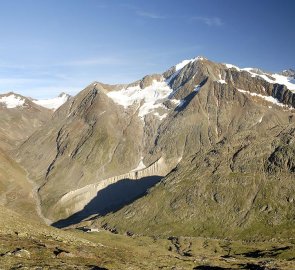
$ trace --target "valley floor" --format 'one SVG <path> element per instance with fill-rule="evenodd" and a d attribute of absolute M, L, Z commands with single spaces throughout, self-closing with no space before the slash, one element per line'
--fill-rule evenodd
<path fill-rule="evenodd" d="M 87 232 L 72 229 L 68 230 L 60 230 L 31 221 L 26 221 L 18 215 L 1 207 L 0 216 L 0 269 L 101 269 L 177 269 L 207 269 L 211 270 L 234 269 L 295 269 L 295 241 L 281 242 L 236 242 L 214 239 L 179 237 L 172 237 L 165 239 L 140 236 L 130 236 L 114 234 L 107 231 Z"/>

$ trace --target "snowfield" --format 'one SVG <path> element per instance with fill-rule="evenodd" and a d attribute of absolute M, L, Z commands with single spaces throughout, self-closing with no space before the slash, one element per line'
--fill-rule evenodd
<path fill-rule="evenodd" d="M 22 99 L 21 97 L 14 95 L 16 94 L 12 94 L 8 96 L 2 96 L 4 97 L 0 98 L 0 103 L 4 104 L 7 108 L 11 108 L 22 107 L 25 103 L 25 99 Z"/>
<path fill-rule="evenodd" d="M 62 94 L 55 98 L 50 99 L 38 100 L 32 100 L 34 103 L 38 105 L 49 109 L 56 110 L 62 105 L 69 99 L 69 96 L 67 94 L 63 93 Z"/>
<path fill-rule="evenodd" d="M 139 104 L 139 111 L 138 115 L 143 119 L 145 115 L 146 115 L 152 112 L 156 109 L 161 108 L 166 108 L 162 105 L 162 101 L 169 97 L 169 96 L 173 91 L 164 79 L 161 81 L 153 80 L 151 85 L 143 89 L 141 89 L 139 85 L 134 86 L 130 87 L 124 88 L 118 91 L 113 91 L 106 94 L 116 103 L 126 108 L 134 104 Z M 161 119 L 164 119 L 157 112 L 153 113 Z"/>

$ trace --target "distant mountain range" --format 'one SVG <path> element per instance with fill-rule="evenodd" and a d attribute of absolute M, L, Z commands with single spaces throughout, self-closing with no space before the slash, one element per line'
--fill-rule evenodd
<path fill-rule="evenodd" d="M 49 99 L 38 100 L 25 97 L 18 94 L 12 93 L 14 92 L 10 92 L 6 94 L 0 94 L 0 105 L 4 106 L 9 109 L 14 108 L 27 106 L 29 102 L 28 103 L 28 99 L 32 101 L 34 103 L 45 108 L 55 110 L 57 109 L 63 104 L 70 99 L 71 96 L 65 93 L 62 93 L 55 98 Z"/>

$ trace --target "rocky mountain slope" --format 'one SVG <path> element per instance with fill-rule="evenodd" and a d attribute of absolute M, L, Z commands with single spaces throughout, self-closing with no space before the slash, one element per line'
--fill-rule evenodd
<path fill-rule="evenodd" d="M 199 152 L 184 160 L 166 177 L 144 197 L 116 212 L 93 222 L 91 226 L 112 228 L 120 232 L 132 231 L 134 233 L 152 235 L 187 235 L 239 239 L 255 239 L 288 238 L 294 236 L 294 219 L 295 215 L 294 204 L 294 159 L 295 155 L 294 134 L 294 123 L 284 131 L 279 128 L 267 130 L 268 134 L 263 136 L 256 131 L 250 131 L 235 136 L 229 142 L 225 139 L 221 141 L 204 153 Z"/>
<path fill-rule="evenodd" d="M 179 113 L 184 120 L 181 126 L 181 131 L 186 131 L 186 125 L 191 125 L 192 133 L 184 132 L 192 137 L 186 138 L 187 151 L 183 151 L 182 160 L 156 187 L 150 190 L 148 195 L 115 213 L 102 218 L 94 222 L 93 226 L 106 226 L 121 231 L 131 230 L 136 233 L 155 235 L 199 235 L 217 237 L 249 238 L 253 239 L 279 237 L 288 238 L 294 231 L 295 206 L 294 201 L 295 157 L 294 86 L 278 84 L 274 81 L 279 75 L 266 74 L 261 71 L 253 69 L 242 70 L 231 65 L 220 65 L 201 60 L 206 69 L 192 71 L 193 77 L 199 76 L 198 81 L 207 80 L 192 99 L 180 97 L 186 102 Z M 163 130 L 158 142 L 162 152 L 170 139 L 179 145 L 179 136 L 171 121 Z M 192 62 L 179 73 L 193 70 Z M 178 87 L 176 75 L 173 87 Z M 175 95 L 181 95 L 185 85 Z M 177 145 L 169 154 L 173 155 Z M 180 81 L 184 81 L 184 73 Z M 164 136 L 165 131 L 170 136 Z"/>
<path fill-rule="evenodd" d="M 23 96 L 11 92 L 11 93 L 0 95 L 0 205 L 7 207 L 25 215 L 30 218 L 38 220 L 39 219 L 35 205 L 33 186 L 27 179 L 27 173 L 9 154 L 40 127 L 50 119 L 52 112 L 47 109 L 34 104 L 31 100 Z"/>
<path fill-rule="evenodd" d="M 39 220 L 38 214 L 35 205 L 33 190 L 33 186 L 28 182 L 26 172 L 12 159 L 2 150 L 0 150 L 0 205 L 13 210 L 24 215 L 29 218 L 35 220 Z"/>
<path fill-rule="evenodd" d="M 32 134 L 50 118 L 52 113 L 51 111 L 34 103 L 29 99 L 23 96 L 11 92 L 9 93 L 0 95 L 0 148 L 6 151 L 11 150 L 28 138 Z"/>
<path fill-rule="evenodd" d="M 172 235 L 171 234 L 226 236 L 224 224 L 229 228 L 229 235 L 243 238 L 249 228 L 254 230 L 253 236 L 264 230 L 266 238 L 282 226 L 287 233 L 294 222 L 294 149 L 294 125 L 295 89 L 294 78 L 250 68 L 242 69 L 232 65 L 215 63 L 202 57 L 198 57 L 181 63 L 160 74 L 149 75 L 129 85 L 108 85 L 96 82 L 90 85 L 59 108 L 53 115 L 51 121 L 31 135 L 13 154 L 29 173 L 29 177 L 38 185 L 43 214 L 60 226 L 77 222 L 91 215 L 101 216 L 118 210 L 127 204 L 131 204 L 113 214 L 94 222 L 94 225 L 104 224 L 122 231 L 129 230 L 139 233 Z M 164 179 L 145 196 L 133 203 L 135 199 L 143 195 L 165 175 Z"/>

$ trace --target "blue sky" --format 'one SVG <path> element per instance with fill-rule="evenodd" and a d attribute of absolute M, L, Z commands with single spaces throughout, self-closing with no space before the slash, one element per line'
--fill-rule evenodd
<path fill-rule="evenodd" d="M 63 91 L 74 94 L 94 80 L 110 83 L 122 83 L 134 81 L 147 74 L 162 72 L 180 61 L 202 55 L 214 61 L 231 63 L 243 67 L 255 66 L 270 71 L 277 71 L 287 68 L 295 68 L 295 21 L 294 17 L 295 1 L 291 0 L 255 0 L 240 1 L 234 0 L 174 0 L 55 0 L 0 0 L 0 93 L 12 91 L 36 98 L 52 97 Z"/>

